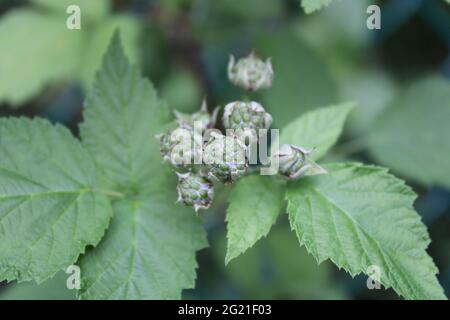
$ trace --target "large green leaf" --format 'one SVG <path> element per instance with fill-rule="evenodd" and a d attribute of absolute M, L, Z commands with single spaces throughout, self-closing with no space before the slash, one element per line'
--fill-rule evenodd
<path fill-rule="evenodd" d="M 284 144 L 286 143 L 300 146 L 307 149 L 311 149 L 315 148 L 311 156 L 312 159 L 316 160 L 323 156 L 336 142 L 342 132 L 346 118 L 353 107 L 351 103 L 346 103 L 338 105 L 323 108 L 306 113 L 290 123 L 282 130 L 279 143 Z"/>
<path fill-rule="evenodd" d="M 251 247 L 261 238 L 267 235 L 283 207 L 283 193 L 284 189 L 281 183 L 272 177 L 254 175 L 245 177 L 238 182 L 231 193 L 229 200 L 230 204 L 227 211 L 226 221 L 228 222 L 227 227 L 227 235 L 228 241 L 227 254 L 225 260 L 226 264 L 230 261 L 244 252 Z"/>
<path fill-rule="evenodd" d="M 194 287 L 196 275 L 194 270 L 197 266 L 194 253 L 207 245 L 205 234 L 199 218 L 195 216 L 191 210 L 181 207 L 165 193 L 161 192 L 137 199 L 128 199 L 115 202 L 113 207 L 114 217 L 105 237 L 97 248 L 89 251 L 81 261 L 82 279 L 82 289 L 79 295 L 85 299 L 180 299 L 182 289 Z"/>
<path fill-rule="evenodd" d="M 130 15 L 120 14 L 110 16 L 98 22 L 89 29 L 82 29 L 84 39 L 81 57 L 81 62 L 79 70 L 79 75 L 84 88 L 91 88 L 95 76 L 95 72 L 102 61 L 102 54 L 106 51 L 109 42 L 115 30 L 120 30 L 122 36 L 124 49 L 133 64 L 139 62 L 139 58 L 138 43 L 140 34 L 139 21 Z"/>
<path fill-rule="evenodd" d="M 10 284 L 8 285 L 0 291 L 0 300 L 75 300 L 75 296 L 76 290 L 71 290 L 67 288 L 66 282 L 69 276 L 63 271 L 61 271 L 52 278 L 39 285 L 31 282 Z"/>
<path fill-rule="evenodd" d="M 448 158 L 450 151 L 450 82 L 442 78 L 432 77 L 423 80 L 415 84 L 403 95 L 398 98 L 381 116 L 374 124 L 369 139 L 369 147 L 372 154 L 377 160 L 401 174 L 425 184 L 439 184 L 450 187 L 450 162 Z"/>
<path fill-rule="evenodd" d="M 331 0 L 302 0 L 301 4 L 307 14 L 309 14 L 324 7 L 328 5 L 333 1 Z"/>
<path fill-rule="evenodd" d="M 54 126 L 45 120 L 13 119 L 1 119 L 0 124 L 0 208 L 0 280 L 34 280 L 41 282 L 52 276 L 58 271 L 72 264 L 84 250 L 85 246 L 97 244 L 103 235 L 110 219 L 111 211 L 108 199 L 101 194 L 96 193 L 96 172 L 93 160 L 68 130 L 58 125 Z"/>
<path fill-rule="evenodd" d="M 162 163 L 155 134 L 161 132 L 169 119 L 169 110 L 158 98 L 155 91 L 149 82 L 141 77 L 137 69 L 131 66 L 124 54 L 119 38 L 116 34 L 104 58 L 103 67 L 97 75 L 93 91 L 88 98 L 85 113 L 85 121 L 81 127 L 81 133 L 85 144 L 95 157 L 98 167 L 103 168 L 108 185 L 126 195 L 113 203 L 114 217 L 105 238 L 97 249 L 89 251 L 80 261 L 82 272 L 82 286 L 80 294 L 83 299 L 168 299 L 180 298 L 182 289 L 194 287 L 196 263 L 195 258 L 196 251 L 206 246 L 206 236 L 199 219 L 195 215 L 194 211 L 175 204 L 175 194 L 172 189 L 173 199 L 170 195 L 168 170 Z"/>
<path fill-rule="evenodd" d="M 10 12 L 0 20 L 0 102 L 4 101 L 14 104 L 20 104 L 39 92 L 49 83 L 55 80 L 67 78 L 75 71 L 79 61 L 80 46 L 82 40 L 81 33 L 76 30 L 68 30 L 65 26 L 65 17 L 44 15 L 27 9 L 21 9 Z"/>
<path fill-rule="evenodd" d="M 303 43 L 298 35 L 293 30 L 283 34 L 277 33 L 264 36 L 257 44 L 257 53 L 264 57 L 271 57 L 275 76 L 272 88 L 263 91 L 262 95 L 264 107 L 268 109 L 272 115 L 274 120 L 274 127 L 280 128 L 294 118 L 309 110 L 336 102 L 336 88 L 323 60 L 312 50 Z"/>
<path fill-rule="evenodd" d="M 386 287 L 392 287 L 398 294 L 410 299 L 444 299 L 445 295 L 435 275 L 438 271 L 426 250 L 430 242 L 426 228 L 413 208 L 413 203 L 416 197 L 415 193 L 400 180 L 389 174 L 382 168 L 357 164 L 332 164 L 324 167 L 331 173 L 325 175 L 304 179 L 291 184 L 288 188 L 287 195 L 289 217 L 292 229 L 296 232 L 301 245 L 305 245 L 307 249 L 319 263 L 330 258 L 339 268 L 343 268 L 353 276 L 362 273 L 368 273 L 369 266 L 379 266 L 381 273 L 380 282 Z"/>
<path fill-rule="evenodd" d="M 162 132 L 171 119 L 170 111 L 166 104 L 159 100 L 155 90 L 148 80 L 142 78 L 138 69 L 130 64 L 124 54 L 121 44 L 116 36 L 104 58 L 102 69 L 97 75 L 92 92 L 87 99 L 84 114 L 85 121 L 81 125 L 80 129 L 84 144 L 92 153 L 98 164 L 102 168 L 111 188 L 129 193 L 142 192 L 145 187 L 158 187 L 165 182 L 168 169 L 161 165 L 162 161 L 159 152 L 159 144 L 154 135 Z"/>

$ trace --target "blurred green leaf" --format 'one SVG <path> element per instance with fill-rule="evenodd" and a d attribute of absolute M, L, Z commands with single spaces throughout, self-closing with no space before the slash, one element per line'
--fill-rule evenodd
<path fill-rule="evenodd" d="M 75 290 L 71 290 L 67 289 L 66 282 L 69 275 L 62 271 L 61 271 L 52 278 L 39 285 L 31 282 L 25 283 L 11 283 L 0 292 L 0 300 L 75 300 Z"/>
<path fill-rule="evenodd" d="M 332 278 L 333 275 L 331 263 L 324 263 L 318 266 L 312 257 L 308 253 L 305 248 L 299 247 L 294 235 L 288 228 L 280 228 L 272 230 L 274 234 L 267 242 L 268 252 L 272 257 L 280 278 L 279 291 L 289 290 L 296 296 L 303 296 L 307 298 L 328 299 L 341 299 L 345 297 Z"/>
<path fill-rule="evenodd" d="M 306 113 L 290 123 L 282 129 L 280 140 L 280 144 L 290 144 L 302 147 L 310 150 L 315 149 L 311 154 L 311 160 L 316 160 L 322 157 L 335 144 L 343 129 L 345 121 L 348 115 L 353 108 L 352 103 L 346 103 L 338 105 L 331 106 L 310 111 Z"/>
<path fill-rule="evenodd" d="M 96 71 L 101 64 L 103 54 L 106 50 L 109 42 L 115 30 L 119 30 L 122 36 L 124 48 L 132 63 L 138 63 L 140 59 L 138 46 L 139 42 L 140 32 L 139 22 L 134 17 L 124 14 L 120 14 L 111 16 L 101 21 L 90 29 L 83 30 L 84 38 L 81 63 L 79 71 L 81 79 L 85 89 L 90 88 Z"/>
<path fill-rule="evenodd" d="M 365 70 L 353 72 L 347 75 L 342 77 L 339 83 L 340 96 L 343 101 L 355 101 L 358 107 L 353 110 L 349 116 L 348 123 L 348 128 L 351 135 L 358 136 L 368 133 L 371 129 L 373 123 L 377 118 L 385 109 L 395 96 L 398 90 L 397 86 L 388 74 L 379 69 L 365 69 Z"/>
<path fill-rule="evenodd" d="M 326 6 L 330 4 L 332 0 L 301 0 L 301 4 L 307 14 L 309 14 Z"/>
<path fill-rule="evenodd" d="M 335 102 L 336 93 L 335 85 L 322 60 L 300 40 L 299 36 L 290 30 L 289 32 L 285 33 L 269 35 L 260 40 L 257 47 L 257 52 L 263 58 L 271 56 L 275 75 L 273 86 L 271 89 L 263 91 L 262 96 L 264 105 L 270 112 L 274 119 L 274 127 L 281 127 L 306 111 L 322 106 L 331 104 Z"/>
<path fill-rule="evenodd" d="M 10 12 L 0 20 L 0 101 L 5 101 L 14 104 L 19 104 L 24 102 L 41 91 L 45 85 L 53 81 L 68 78 L 75 72 L 78 65 L 81 48 L 82 37 L 80 32 L 69 30 L 65 27 L 65 17 L 43 15 L 28 9 L 21 9 Z"/>
<path fill-rule="evenodd" d="M 175 109 L 182 112 L 188 113 L 196 111 L 200 109 L 202 96 L 201 87 L 197 80 L 189 70 L 179 67 L 170 74 L 170 75 L 163 84 L 161 88 L 161 97 L 166 101 L 167 101 L 171 109 Z"/>
<path fill-rule="evenodd" d="M 257 299 L 342 299 L 344 295 L 332 280 L 331 265 L 327 262 L 317 266 L 317 264 L 304 248 L 300 247 L 295 237 L 285 225 L 274 228 L 267 237 L 262 239 L 251 249 L 228 264 L 225 269 L 226 273 L 231 279 L 233 284 L 239 289 L 242 296 Z M 218 258 L 222 260 L 225 253 L 225 244 L 216 243 L 213 247 L 224 250 L 217 252 Z"/>
<path fill-rule="evenodd" d="M 399 96 L 374 124 L 369 139 L 369 148 L 372 155 L 381 163 L 391 168 L 400 174 L 428 185 L 438 184 L 450 187 L 450 162 L 448 158 L 450 154 L 450 82 L 443 78 L 435 76 L 420 81 L 412 86 L 408 91 Z"/>
<path fill-rule="evenodd" d="M 227 0 L 215 0 L 209 2 L 213 10 L 218 12 L 222 15 L 229 16 L 233 16 L 247 21 L 251 19 L 259 20 L 258 19 L 270 18 L 274 16 L 278 15 L 282 12 L 283 6 L 283 1 L 275 0 L 265 0 L 263 5 L 260 0 L 231 1 Z"/>
<path fill-rule="evenodd" d="M 43 90 L 45 86 L 64 79 L 80 78 L 85 88 L 89 87 L 92 82 L 96 68 L 100 65 L 102 55 L 114 30 L 120 29 L 124 37 L 125 48 L 134 63 L 139 61 L 138 43 L 140 34 L 139 22 L 131 16 L 125 15 L 115 15 L 96 20 L 95 24 L 83 25 L 81 30 L 70 30 L 66 28 L 66 14 L 58 15 L 39 13 L 29 9 L 22 9 L 9 12 L 0 22 L 0 36 L 3 40 L 0 44 L 0 101 L 5 101 L 13 105 L 20 105 Z M 95 14 L 96 18 L 103 17 L 99 14 L 108 8 L 107 1 L 79 1 L 80 5 L 89 7 L 88 11 Z M 66 4 L 60 1 L 35 0 L 42 5 L 47 5 L 55 9 Z"/>
<path fill-rule="evenodd" d="M 400 295 L 408 299 L 445 299 L 444 292 L 436 277 L 438 270 L 426 250 L 430 242 L 428 233 L 418 214 L 414 211 L 413 206 L 416 194 L 400 180 L 387 173 L 387 169 L 352 163 L 325 165 L 329 174 L 299 180 L 289 185 L 287 193 L 289 220 L 298 237 L 300 244 L 306 246 L 307 250 L 315 257 L 318 263 L 331 259 L 339 268 L 343 268 L 353 276 L 362 273 L 368 274 L 372 265 L 380 268 L 380 282 L 387 288 L 391 287 Z"/>
<path fill-rule="evenodd" d="M 35 4 L 51 10 L 56 13 L 63 15 L 68 16 L 66 12 L 67 8 L 71 5 L 77 5 L 80 7 L 82 23 L 85 16 L 89 19 L 98 19 L 104 16 L 109 12 L 110 4 L 110 0 L 30 0 Z"/>
<path fill-rule="evenodd" d="M 355 67 L 355 58 L 361 54 L 363 49 L 370 43 L 370 31 L 366 26 L 367 15 L 366 10 L 369 5 L 373 3 L 371 0 L 341 0 L 337 1 L 333 1 L 329 7 L 313 15 L 306 17 L 299 22 L 297 30 L 304 40 L 323 56 L 335 67 L 345 63 Z"/>
<path fill-rule="evenodd" d="M 283 185 L 272 177 L 257 175 L 253 175 L 243 178 L 237 182 L 230 195 L 226 218 L 227 224 L 227 235 L 228 241 L 227 252 L 225 262 L 227 264 L 232 260 L 254 245 L 259 239 L 267 235 L 275 222 L 284 205 L 283 192 L 284 190 Z"/>

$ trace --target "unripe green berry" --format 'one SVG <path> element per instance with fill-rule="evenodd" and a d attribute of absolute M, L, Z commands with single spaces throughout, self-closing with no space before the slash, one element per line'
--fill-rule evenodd
<path fill-rule="evenodd" d="M 211 139 L 205 144 L 203 152 L 203 161 L 205 165 L 203 172 L 203 174 L 213 179 L 226 183 L 234 182 L 246 173 L 248 166 L 248 161 L 246 155 L 246 148 L 236 136 L 225 136 L 215 133 L 211 134 Z"/>
<path fill-rule="evenodd" d="M 253 129 L 268 129 L 272 122 L 272 118 L 270 114 L 266 112 L 262 105 L 256 102 L 235 101 L 227 104 L 224 109 L 223 119 L 222 117 L 223 124 L 226 129 L 242 130 Z"/>
<path fill-rule="evenodd" d="M 228 66 L 228 76 L 231 83 L 250 91 L 254 91 L 271 87 L 274 75 L 270 59 L 268 59 L 264 62 L 251 53 L 248 57 L 239 59 L 236 64 L 234 56 L 230 56 L 230 60 Z"/>
<path fill-rule="evenodd" d="M 279 173 L 285 176 L 289 179 L 298 179 L 304 176 L 309 176 L 323 174 L 328 172 L 316 163 L 310 159 L 308 159 L 308 155 L 312 152 L 304 149 L 300 147 L 286 144 L 280 147 L 280 151 L 274 155 L 277 159 L 279 166 Z"/>
<path fill-rule="evenodd" d="M 192 128 L 182 123 L 180 126 L 174 129 L 169 129 L 165 134 L 161 134 L 156 137 L 160 139 L 160 153 L 164 160 L 167 161 L 177 168 L 192 168 L 196 159 L 201 159 L 202 145 L 201 135 L 197 136 Z"/>
<path fill-rule="evenodd" d="M 178 183 L 177 187 L 178 197 L 178 202 L 180 202 L 187 206 L 193 207 L 195 211 L 202 209 L 208 209 L 212 202 L 214 195 L 214 188 L 212 182 L 206 178 L 198 174 L 189 172 L 183 174 L 177 173 L 178 177 Z"/>

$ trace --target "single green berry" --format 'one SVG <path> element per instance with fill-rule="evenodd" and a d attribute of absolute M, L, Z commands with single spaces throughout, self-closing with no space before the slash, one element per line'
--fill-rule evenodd
<path fill-rule="evenodd" d="M 258 129 L 268 129 L 272 122 L 272 118 L 270 114 L 266 112 L 262 105 L 256 102 L 252 102 L 236 101 L 237 102 L 232 102 L 226 105 L 224 109 L 224 113 L 222 118 L 223 124 L 226 129 L 233 129 L 235 134 L 239 136 L 243 134 L 251 138 L 251 141 L 256 141 L 258 138 Z"/>
<path fill-rule="evenodd" d="M 269 88 L 271 87 L 274 75 L 270 58 L 265 62 L 255 56 L 253 52 L 248 56 L 235 62 L 235 59 L 231 54 L 228 66 L 228 75 L 230 82 L 247 90 L 252 91 Z"/>
<path fill-rule="evenodd" d="M 242 130 L 251 129 L 268 129 L 272 122 L 272 118 L 270 114 L 266 112 L 262 105 L 256 102 L 252 101 L 253 102 L 235 101 L 227 104 L 224 109 L 224 113 L 222 118 L 223 124 L 226 129 Z"/>
<path fill-rule="evenodd" d="M 237 136 L 226 136 L 216 133 L 211 133 L 211 138 L 205 145 L 203 151 L 203 162 L 205 166 L 202 172 L 205 175 L 215 180 L 225 183 L 230 183 L 235 181 L 241 177 L 246 173 L 248 166 L 248 161 L 246 155 L 246 148 Z"/>
<path fill-rule="evenodd" d="M 215 125 L 219 109 L 217 106 L 211 115 L 207 109 L 207 105 L 206 100 L 203 100 L 202 105 L 200 110 L 196 112 L 191 114 L 187 114 L 176 111 L 174 111 L 177 121 L 180 125 L 184 125 L 188 126 L 192 128 L 201 128 L 203 131 L 209 128 L 213 128 Z"/>
<path fill-rule="evenodd" d="M 174 129 L 170 129 L 164 134 L 157 135 L 160 141 L 160 153 L 164 160 L 167 161 L 177 168 L 191 168 L 196 162 L 196 160 L 201 161 L 202 143 L 202 139 L 201 135 L 197 135 L 192 128 L 182 123 L 180 126 Z"/>
<path fill-rule="evenodd" d="M 177 187 L 178 197 L 178 202 L 180 202 L 187 206 L 193 207 L 196 212 L 201 209 L 208 209 L 213 201 L 214 193 L 214 188 L 212 182 L 206 178 L 198 174 L 189 172 L 183 174 L 177 173 L 178 177 L 178 183 Z"/>
<path fill-rule="evenodd" d="M 323 174 L 327 173 L 327 171 L 316 163 L 310 159 L 308 157 L 311 152 L 301 147 L 286 144 L 281 146 L 280 150 L 275 155 L 276 159 L 274 160 L 278 161 L 279 169 L 279 173 L 285 176 L 289 179 L 298 179 L 304 176 L 309 176 Z"/>

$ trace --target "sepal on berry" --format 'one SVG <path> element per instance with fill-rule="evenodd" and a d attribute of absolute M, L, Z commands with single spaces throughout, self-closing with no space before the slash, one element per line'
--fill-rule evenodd
<path fill-rule="evenodd" d="M 279 173 L 293 180 L 298 179 L 304 176 L 310 176 L 324 174 L 328 172 L 315 162 L 308 157 L 313 150 L 307 150 L 301 147 L 287 144 L 281 146 L 279 150 L 275 155 L 277 158 L 279 165 Z"/>
<path fill-rule="evenodd" d="M 175 110 L 174 114 L 179 125 L 185 125 L 194 128 L 196 124 L 203 130 L 209 129 L 214 127 L 216 123 L 219 107 L 215 108 L 212 114 L 209 113 L 207 107 L 206 99 L 204 99 L 201 106 L 200 110 L 194 113 L 190 114 L 182 113 Z"/>

